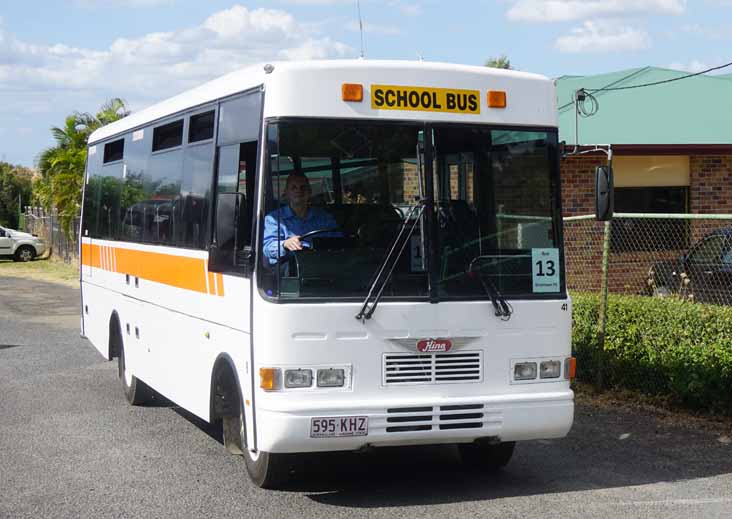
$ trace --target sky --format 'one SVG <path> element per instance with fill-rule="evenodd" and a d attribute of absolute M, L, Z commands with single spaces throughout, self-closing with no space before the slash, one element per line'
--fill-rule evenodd
<path fill-rule="evenodd" d="M 0 160 L 33 167 L 41 150 L 54 144 L 49 128 L 63 125 L 64 118 L 75 111 L 94 112 L 108 98 L 122 97 L 134 111 L 248 64 L 286 59 L 356 58 L 361 52 L 357 0 L 272 0 L 268 1 L 178 0 L 0 0 Z M 557 77 L 564 75 L 589 75 L 644 66 L 654 66 L 695 72 L 732 61 L 732 0 L 360 0 L 366 58 L 439 61 L 481 65 L 489 58 L 506 55 L 516 69 Z M 732 66 L 718 72 L 732 74 Z"/>

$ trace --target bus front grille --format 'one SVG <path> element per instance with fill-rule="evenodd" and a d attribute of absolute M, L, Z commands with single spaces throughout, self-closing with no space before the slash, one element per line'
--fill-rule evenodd
<path fill-rule="evenodd" d="M 393 408 L 387 409 L 386 428 L 387 433 L 442 430 L 473 429 L 482 427 L 490 419 L 484 415 L 484 404 L 468 404 L 464 405 L 452 405 L 433 407 L 423 407 Z"/>
<path fill-rule="evenodd" d="M 458 353 L 412 354 L 384 354 L 383 359 L 383 385 L 427 384 L 473 382 L 478 382 L 482 380 L 482 351 L 467 351 Z"/>

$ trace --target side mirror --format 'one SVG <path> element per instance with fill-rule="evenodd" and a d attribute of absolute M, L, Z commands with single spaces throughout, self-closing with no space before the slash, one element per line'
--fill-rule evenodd
<path fill-rule="evenodd" d="M 596 189 L 595 196 L 596 218 L 599 221 L 607 221 L 612 219 L 614 210 L 614 197 L 613 174 L 611 166 L 601 166 L 596 168 L 595 179 L 595 185 Z"/>
<path fill-rule="evenodd" d="M 243 193 L 220 193 L 217 198 L 214 242 L 209 249 L 209 271 L 240 271 L 246 274 L 250 273 L 252 256 L 251 247 L 244 246 L 248 223 L 245 219 L 246 211 L 246 201 Z"/>

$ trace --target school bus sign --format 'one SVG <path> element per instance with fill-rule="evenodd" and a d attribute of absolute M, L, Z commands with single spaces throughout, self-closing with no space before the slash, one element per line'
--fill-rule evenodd
<path fill-rule="evenodd" d="M 474 90 L 386 85 L 371 85 L 371 105 L 372 109 L 391 110 L 399 110 L 444 112 L 470 114 L 480 114 L 480 91 Z"/>

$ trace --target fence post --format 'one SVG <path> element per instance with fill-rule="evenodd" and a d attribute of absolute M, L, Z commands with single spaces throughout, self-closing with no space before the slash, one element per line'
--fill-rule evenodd
<path fill-rule="evenodd" d="M 597 372 L 596 387 L 601 390 L 604 385 L 605 355 L 605 343 L 609 281 L 609 265 L 610 245 L 612 229 L 611 221 L 604 221 L 604 227 L 603 250 L 602 265 L 600 303 L 599 313 L 597 350 L 596 354 Z"/>

